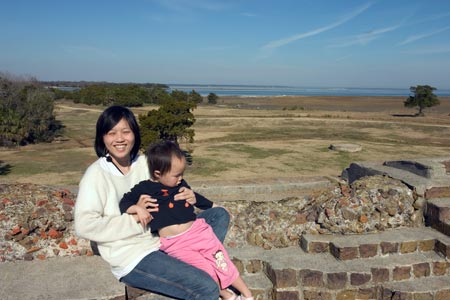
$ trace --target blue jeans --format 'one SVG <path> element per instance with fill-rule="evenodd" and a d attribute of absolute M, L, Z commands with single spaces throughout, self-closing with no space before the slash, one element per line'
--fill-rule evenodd
<path fill-rule="evenodd" d="M 168 255 L 161 251 L 156 251 L 143 258 L 139 264 L 128 274 L 120 279 L 127 285 L 161 294 L 178 299 L 195 300 L 217 300 L 219 297 L 219 289 L 218 285 L 207 273 Z M 204 218 L 211 227 L 219 239 L 223 242 L 227 232 L 229 223 L 229 215 L 227 211 L 220 207 L 205 210 L 198 214 L 198 218 Z"/>

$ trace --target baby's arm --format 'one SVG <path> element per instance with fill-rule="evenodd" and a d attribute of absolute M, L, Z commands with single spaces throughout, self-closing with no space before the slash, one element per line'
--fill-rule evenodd
<path fill-rule="evenodd" d="M 126 213 L 136 215 L 138 220 L 144 228 L 145 228 L 152 218 L 149 212 L 144 208 L 140 206 L 136 205 L 131 205 L 126 211 Z"/>

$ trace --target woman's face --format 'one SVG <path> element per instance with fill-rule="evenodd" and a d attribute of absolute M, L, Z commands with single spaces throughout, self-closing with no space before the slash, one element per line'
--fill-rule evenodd
<path fill-rule="evenodd" d="M 103 136 L 103 139 L 105 146 L 113 160 L 119 163 L 123 163 L 128 164 L 130 159 L 130 154 L 134 146 L 135 142 L 135 136 L 128 123 L 125 119 L 121 119 L 112 129 Z"/>

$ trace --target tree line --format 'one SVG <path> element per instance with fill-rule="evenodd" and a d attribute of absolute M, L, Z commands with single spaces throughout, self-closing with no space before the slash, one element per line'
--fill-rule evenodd
<path fill-rule="evenodd" d="M 138 116 L 141 129 L 143 147 L 151 143 L 163 140 L 170 140 L 177 143 L 182 142 L 193 143 L 195 134 L 192 128 L 195 122 L 193 111 L 203 101 L 203 97 L 193 89 L 190 93 L 178 90 L 168 91 L 168 86 L 157 84 L 142 84 L 84 83 L 74 86 L 72 82 L 40 82 L 33 78 L 16 78 L 0 73 L 0 147 L 20 146 L 32 143 L 50 142 L 59 135 L 63 127 L 60 121 L 56 120 L 54 112 L 54 101 L 60 99 L 68 99 L 78 103 L 93 105 L 121 105 L 130 107 L 148 104 L 155 104 L 160 105 L 158 109 L 151 110 L 146 114 Z M 416 115 L 423 115 L 423 109 L 440 104 L 439 100 L 433 92 L 435 88 L 428 85 L 420 85 L 410 88 L 411 95 L 404 102 L 405 107 L 417 107 L 419 111 Z M 208 103 L 213 104 L 217 103 L 218 96 L 211 92 L 207 97 Z M 72 86 L 73 90 L 69 91 L 61 89 L 61 87 Z"/>
<path fill-rule="evenodd" d="M 55 99 L 70 99 L 77 103 L 82 103 L 90 105 L 102 105 L 106 106 L 111 104 L 120 105 L 131 107 L 143 106 L 145 104 L 162 104 L 175 98 L 182 98 L 184 102 L 186 97 L 185 92 L 175 90 L 170 93 L 168 92 L 169 88 L 167 85 L 146 83 L 145 84 L 125 83 L 108 83 L 104 82 L 87 84 L 84 82 L 77 82 L 70 85 L 64 85 L 54 82 L 44 82 L 50 86 L 55 95 Z M 187 94 L 188 100 L 199 104 L 203 102 L 203 97 L 193 89 L 191 92 Z M 210 93 L 207 98 L 209 104 L 216 104 L 218 97 L 215 93 Z M 65 87 L 70 87 L 70 90 L 62 89 Z M 64 83 L 70 84 L 69 81 Z"/>
<path fill-rule="evenodd" d="M 120 105 L 130 107 L 137 107 L 146 104 L 156 104 L 160 107 L 155 110 L 151 110 L 145 115 L 137 116 L 141 126 L 143 145 L 162 140 L 171 140 L 177 143 L 181 141 L 192 143 L 194 138 L 194 130 L 190 128 L 196 122 L 192 111 L 203 101 L 203 97 L 194 90 L 188 93 L 178 90 L 168 91 L 169 86 L 160 84 L 145 84 L 93 82 L 40 82 L 33 78 L 20 78 L 0 73 L 0 147 L 21 146 L 32 143 L 50 142 L 61 132 L 62 124 L 55 118 L 54 109 L 54 100 L 66 99 L 90 105 Z M 212 93 L 207 96 L 208 103 L 215 104 L 219 96 Z M 71 87 L 70 91 L 61 87 Z"/>

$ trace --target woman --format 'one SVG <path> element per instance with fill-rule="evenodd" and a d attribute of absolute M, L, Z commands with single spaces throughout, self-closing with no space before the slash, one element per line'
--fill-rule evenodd
<path fill-rule="evenodd" d="M 119 106 L 111 106 L 100 115 L 96 127 L 95 150 L 99 159 L 90 165 L 81 179 L 75 209 L 75 228 L 78 235 L 89 240 L 96 241 L 102 258 L 108 262 L 115 277 L 127 285 L 181 299 L 217 300 L 219 296 L 219 287 L 207 273 L 169 256 L 159 250 L 159 237 L 151 234 L 149 228 L 141 225 L 136 215 L 120 214 L 119 202 L 123 195 L 139 182 L 150 177 L 145 157 L 138 154 L 141 140 L 138 124 L 133 114 L 129 109 Z M 229 215 L 223 208 L 217 207 L 202 211 L 198 216 L 211 225 L 218 238 L 223 242 L 229 224 Z M 138 204 L 147 208 L 150 213 L 158 210 L 155 200 L 147 195 L 141 195 Z M 175 200 L 185 199 L 193 205 L 196 201 L 195 196 L 192 190 L 180 187 L 180 193 L 175 196 Z M 151 216 L 143 222 L 150 222 Z"/>

